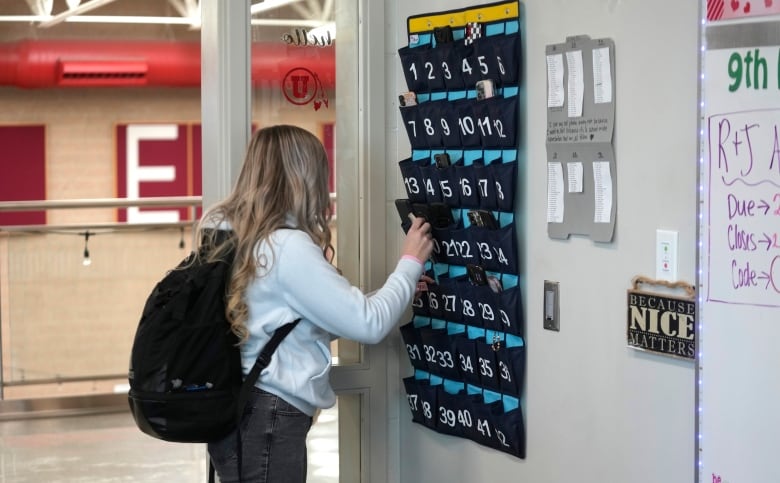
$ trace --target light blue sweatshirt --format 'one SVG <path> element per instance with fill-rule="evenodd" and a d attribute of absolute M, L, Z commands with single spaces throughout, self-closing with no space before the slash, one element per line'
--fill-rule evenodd
<path fill-rule="evenodd" d="M 258 266 L 258 276 L 247 288 L 249 340 L 241 346 L 243 368 L 245 376 L 253 365 L 262 347 L 267 343 L 275 329 L 298 318 L 302 319 L 276 350 L 268 367 L 262 371 L 256 386 L 280 397 L 312 417 L 318 408 L 330 408 L 336 403 L 336 397 L 329 383 L 331 360 L 330 343 L 333 338 L 342 337 L 368 344 L 378 343 L 394 328 L 413 298 L 416 284 L 424 269 L 418 261 L 402 258 L 381 288 L 368 296 L 352 285 L 324 258 L 322 251 L 305 232 L 292 229 L 282 229 L 271 234 L 270 243 L 262 242 L 257 249 L 259 259 L 269 261 L 267 270 Z"/>

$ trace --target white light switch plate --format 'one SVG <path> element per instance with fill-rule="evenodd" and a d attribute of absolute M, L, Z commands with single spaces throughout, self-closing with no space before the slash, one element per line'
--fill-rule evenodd
<path fill-rule="evenodd" d="M 656 231 L 656 279 L 673 282 L 677 282 L 678 246 L 678 232 L 660 229 Z"/>

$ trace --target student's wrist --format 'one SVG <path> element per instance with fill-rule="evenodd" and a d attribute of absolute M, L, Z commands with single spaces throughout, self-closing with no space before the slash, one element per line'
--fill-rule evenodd
<path fill-rule="evenodd" d="M 422 266 L 424 266 L 424 262 L 422 260 L 415 256 L 410 254 L 403 254 L 401 258 L 402 260 L 406 259 L 407 260 L 411 260 L 416 262 Z"/>

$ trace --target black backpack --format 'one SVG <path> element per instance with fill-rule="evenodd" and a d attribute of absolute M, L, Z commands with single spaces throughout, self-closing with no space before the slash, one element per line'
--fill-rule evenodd
<path fill-rule="evenodd" d="M 158 283 L 147 299 L 134 339 L 130 359 L 128 400 L 136 424 L 144 433 L 159 439 L 173 442 L 202 443 L 221 439 L 238 426 L 245 404 L 261 370 L 267 366 L 276 347 L 299 321 L 290 322 L 278 329 L 262 351 L 249 375 L 243 380 L 238 339 L 231 331 L 225 315 L 225 292 L 234 253 L 232 247 L 222 261 L 206 262 L 205 252 L 196 258 L 193 252 Z"/>

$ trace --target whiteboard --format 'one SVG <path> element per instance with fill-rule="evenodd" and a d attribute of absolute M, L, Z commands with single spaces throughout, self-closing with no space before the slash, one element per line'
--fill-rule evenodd
<path fill-rule="evenodd" d="M 699 265 L 699 354 L 697 368 L 697 409 L 698 481 L 702 483 L 735 483 L 780 482 L 780 465 L 777 461 L 780 447 L 780 21 L 776 16 L 735 23 L 705 25 L 702 61 Z"/>

